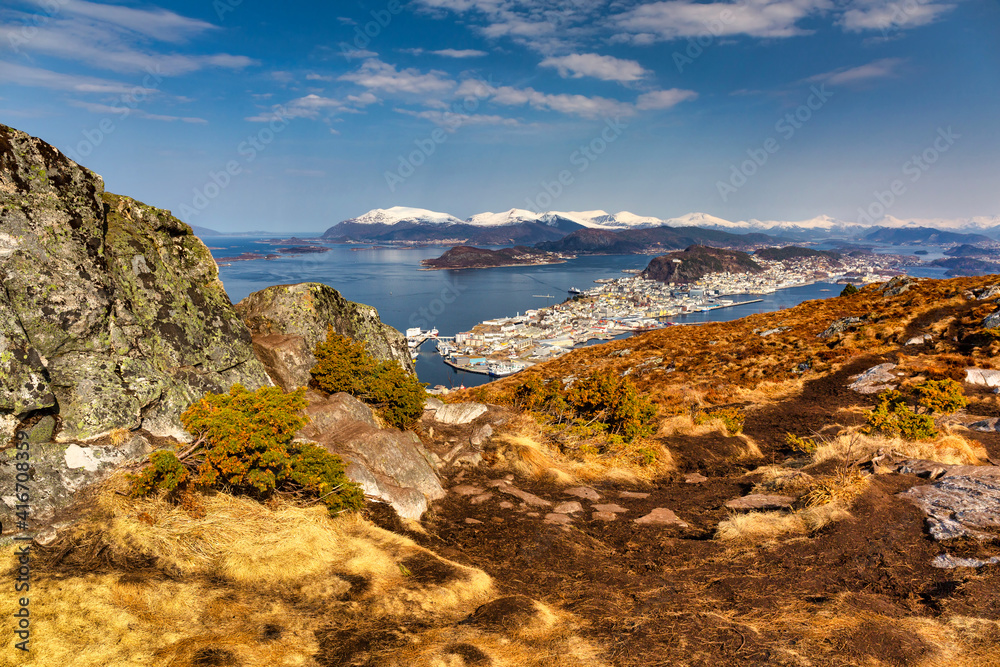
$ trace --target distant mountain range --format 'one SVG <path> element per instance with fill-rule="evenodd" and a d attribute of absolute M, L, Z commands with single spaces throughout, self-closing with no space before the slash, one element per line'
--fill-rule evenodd
<path fill-rule="evenodd" d="M 732 221 L 698 212 L 672 218 L 644 216 L 625 211 L 612 214 L 602 210 L 539 213 L 517 208 L 498 213 L 479 213 L 463 220 L 451 214 L 410 207 L 395 207 L 387 209 L 377 209 L 334 225 L 322 235 L 329 240 L 371 242 L 388 241 L 477 243 L 482 244 L 529 244 L 558 240 L 581 229 L 609 231 L 661 228 L 697 228 L 743 234 L 754 232 L 777 234 L 785 238 L 809 240 L 827 237 L 861 238 L 877 229 L 902 230 L 920 230 L 929 228 L 951 232 L 988 233 L 1000 238 L 1000 216 L 984 216 L 960 219 L 900 219 L 889 215 L 866 224 L 823 216 L 801 221 Z M 983 242 L 976 239 L 937 242 Z"/>

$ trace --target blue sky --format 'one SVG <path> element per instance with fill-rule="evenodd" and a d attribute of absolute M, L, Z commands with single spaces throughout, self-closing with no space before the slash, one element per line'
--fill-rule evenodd
<path fill-rule="evenodd" d="M 956 218 L 1000 214 L 1000 39 L 1000 6 L 991 0 L 738 0 L 731 2 L 599 0 L 411 0 L 265 3 L 258 0 L 172 0 L 155 4 L 77 0 L 9 0 L 0 10 L 0 120 L 49 141 L 105 178 L 107 188 L 173 211 L 189 223 L 225 230 L 317 231 L 373 208 L 405 205 L 468 215 L 514 207 L 559 210 L 607 209 L 669 218 L 697 210 L 729 219 L 798 220 L 825 214 L 850 221 L 897 186 L 886 211 L 899 218 Z"/>

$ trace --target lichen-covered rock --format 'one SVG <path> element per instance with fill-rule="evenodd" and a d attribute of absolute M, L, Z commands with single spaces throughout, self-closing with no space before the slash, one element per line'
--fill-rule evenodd
<path fill-rule="evenodd" d="M 250 334 L 231 305 L 209 251 L 188 226 L 168 213 L 104 191 L 102 178 L 75 163 L 41 140 L 0 124 L 0 276 L 4 288 L 0 293 L 0 414 L 24 419 L 37 410 L 57 407 L 60 427 L 55 438 L 60 441 L 92 439 L 118 428 L 143 427 L 157 435 L 183 435 L 178 419 L 180 412 L 207 391 L 225 391 L 237 381 L 252 389 L 271 383 L 252 350 Z"/>
<path fill-rule="evenodd" d="M 375 308 L 346 300 L 336 289 L 320 283 L 272 286 L 249 295 L 235 306 L 253 334 L 255 344 L 276 383 L 291 388 L 308 385 L 310 377 L 308 372 L 316 362 L 313 352 L 318 344 L 326 340 L 328 327 L 332 326 L 336 333 L 364 343 L 368 352 L 377 359 L 398 361 L 406 370 L 415 371 L 404 335 L 382 322 Z"/>

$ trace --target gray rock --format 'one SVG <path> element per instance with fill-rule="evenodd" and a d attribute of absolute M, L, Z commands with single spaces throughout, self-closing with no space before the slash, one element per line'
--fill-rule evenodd
<path fill-rule="evenodd" d="M 1000 284 L 994 284 L 996 285 L 989 286 L 985 288 L 974 290 L 974 295 L 977 300 L 986 300 L 1000 297 Z"/>
<path fill-rule="evenodd" d="M 481 454 L 477 452 L 469 453 L 457 457 L 452 463 L 453 466 L 475 467 L 482 463 L 483 459 Z"/>
<path fill-rule="evenodd" d="M 484 404 L 467 402 L 463 403 L 447 404 L 437 410 L 435 414 L 435 420 L 443 424 L 454 425 L 468 424 L 487 412 L 488 408 Z"/>
<path fill-rule="evenodd" d="M 544 523 L 555 525 L 568 525 L 573 523 L 573 518 L 566 514 L 552 512 L 547 514 L 544 519 Z"/>
<path fill-rule="evenodd" d="M 786 510 L 790 509 L 796 498 L 779 495 L 752 494 L 743 497 L 734 499 L 726 502 L 725 506 L 729 509 L 736 511 L 765 511 Z"/>
<path fill-rule="evenodd" d="M 568 495 L 592 501 L 598 501 L 601 499 L 601 495 L 595 490 L 593 488 L 580 486 L 582 487 L 573 487 L 565 490 L 564 493 Z"/>
<path fill-rule="evenodd" d="M 568 501 L 566 502 L 560 503 L 554 507 L 553 511 L 562 514 L 571 514 L 583 511 L 583 506 L 577 501 Z"/>
<path fill-rule="evenodd" d="M 35 424 L 30 431 L 28 437 L 29 443 L 41 443 L 48 442 L 52 440 L 56 424 L 55 418 L 51 416 L 45 416 Z"/>
<path fill-rule="evenodd" d="M 482 494 L 485 491 L 481 488 L 473 485 L 460 485 L 451 488 L 450 491 L 455 494 L 461 496 L 474 496 Z"/>
<path fill-rule="evenodd" d="M 884 283 L 880 289 L 883 295 L 887 297 L 891 297 L 898 296 L 909 290 L 910 287 L 916 284 L 916 281 L 907 276 L 899 275 Z"/>
<path fill-rule="evenodd" d="M 926 514 L 929 533 L 933 538 L 940 541 L 963 537 L 972 537 L 980 539 L 992 539 L 1000 526 L 1000 466 L 950 466 L 939 480 L 931 484 L 912 488 L 899 495 L 915 504 Z"/>
<path fill-rule="evenodd" d="M 553 503 L 528 492 L 516 488 L 506 482 L 496 487 L 500 492 L 517 498 L 529 506 L 538 507 L 550 507 Z"/>
<path fill-rule="evenodd" d="M 623 498 L 632 499 L 647 499 L 651 494 L 644 492 L 621 491 L 619 497 Z"/>
<path fill-rule="evenodd" d="M 642 525 L 677 525 L 681 527 L 688 527 L 688 524 L 682 520 L 672 511 L 666 508 L 656 508 L 646 515 L 640 518 L 634 520 L 634 523 Z"/>
<path fill-rule="evenodd" d="M 979 385 L 991 387 L 1000 387 L 1000 371 L 994 370 L 974 368 L 967 368 L 965 382 L 975 385 Z"/>
<path fill-rule="evenodd" d="M 853 381 L 848 387 L 854 391 L 863 394 L 873 394 L 895 388 L 896 376 L 889 372 L 897 366 L 891 363 L 884 363 L 873 367 L 858 375 L 850 376 Z"/>
<path fill-rule="evenodd" d="M 390 428 L 378 429 L 370 408 L 348 394 L 336 394 L 326 399 L 314 392 L 307 395 L 310 403 L 306 411 L 311 421 L 297 434 L 300 439 L 313 441 L 341 457 L 348 463 L 346 471 L 348 477 L 362 486 L 367 495 L 383 500 L 393 506 L 401 517 L 418 519 L 426 509 L 428 501 L 443 497 L 445 493 L 418 438 L 412 433 Z"/>
<path fill-rule="evenodd" d="M 595 511 L 602 512 L 620 513 L 627 512 L 627 508 L 621 507 L 620 505 L 611 503 L 605 504 L 595 504 L 591 506 Z"/>
<path fill-rule="evenodd" d="M 982 327 L 990 329 L 1000 327 L 1000 308 L 986 317 L 982 323 Z"/>
<path fill-rule="evenodd" d="M 828 338 L 843 333 L 864 323 L 864 318 L 856 317 L 845 317 L 837 320 L 830 324 L 827 328 L 816 337 L 823 339 Z"/>
<path fill-rule="evenodd" d="M 370 306 L 347 301 L 336 289 L 320 283 L 300 283 L 302 284 L 273 286 L 251 294 L 235 306 L 236 310 L 245 321 L 253 336 L 255 344 L 267 354 L 266 361 L 276 365 L 268 367 L 276 382 L 280 380 L 295 387 L 307 385 L 310 379 L 309 371 L 315 363 L 313 352 L 318 344 L 326 340 L 328 328 L 332 326 L 336 333 L 364 343 L 368 352 L 377 359 L 396 361 L 413 373 L 414 366 L 403 334 L 382 322 L 376 310 Z M 288 339 L 267 338 L 278 335 Z"/>
<path fill-rule="evenodd" d="M 14 437 L 19 421 L 13 415 L 0 413 L 0 445 L 6 444 Z"/>
<path fill-rule="evenodd" d="M 996 418 L 990 418 L 978 421 L 968 425 L 968 429 L 980 432 L 1000 432 L 1000 419 Z"/>
<path fill-rule="evenodd" d="M 949 554 L 941 554 L 931 561 L 931 566 L 942 569 L 954 569 L 962 567 L 973 568 L 979 568 L 988 565 L 1000 564 L 1000 557 L 992 557 L 986 560 L 971 558 L 956 557 Z"/>
<path fill-rule="evenodd" d="M 431 397 L 426 400 L 424 408 L 425 411 L 435 411 L 444 407 L 445 406 L 444 402 L 439 399 L 434 397 Z"/>
<path fill-rule="evenodd" d="M 59 512 L 67 508 L 75 502 L 79 491 L 107 479 L 121 463 L 144 459 L 154 448 L 144 436 L 137 435 L 120 447 L 92 447 L 73 444 L 68 446 L 56 443 L 47 442 L 30 445 L 31 464 L 33 472 L 31 484 L 31 508 L 29 531 L 45 532 Z M 7 508 L 13 509 L 17 503 L 13 495 L 17 471 L 14 457 L 18 451 L 12 448 L 0 453 L 0 495 Z"/>
<path fill-rule="evenodd" d="M 931 334 L 924 334 L 924 335 L 912 337 L 905 342 L 905 345 L 909 346 L 914 345 L 920 345 L 930 341 L 934 338 Z"/>
<path fill-rule="evenodd" d="M 470 444 L 473 446 L 478 448 L 487 442 L 494 432 L 492 426 L 489 424 L 485 424 L 474 433 L 470 439 Z"/>
<path fill-rule="evenodd" d="M 684 482 L 690 484 L 696 484 L 703 483 L 709 479 L 703 475 L 699 473 L 690 473 L 685 475 Z"/>
<path fill-rule="evenodd" d="M 613 512 L 609 512 L 595 511 L 592 515 L 592 519 L 596 521 L 600 521 L 611 522 L 617 520 L 617 514 Z"/>
<path fill-rule="evenodd" d="M 474 518 L 468 517 L 463 520 L 467 524 L 474 525 L 478 525 L 483 523 L 483 522 Z"/>

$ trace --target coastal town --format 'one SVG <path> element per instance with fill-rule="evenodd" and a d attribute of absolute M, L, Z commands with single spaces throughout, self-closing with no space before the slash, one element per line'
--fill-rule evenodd
<path fill-rule="evenodd" d="M 445 363 L 459 370 L 498 377 L 514 374 L 534 364 L 561 356 L 575 347 L 598 340 L 610 340 L 619 336 L 674 325 L 670 318 L 761 301 L 759 297 L 779 290 L 821 282 L 863 284 L 885 281 L 901 272 L 899 267 L 912 262 L 912 257 L 867 254 L 795 258 L 778 261 L 754 258 L 764 271 L 757 273 L 710 273 L 691 283 L 666 283 L 642 278 L 639 271 L 625 270 L 626 276 L 596 280 L 597 285 L 586 289 L 571 288 L 568 301 L 549 307 L 529 310 L 511 316 L 483 321 L 472 328 L 449 337 L 414 329 L 406 331 L 413 352 L 433 337 Z"/>

